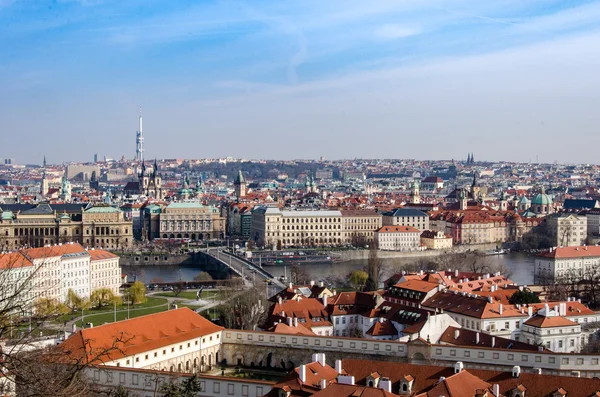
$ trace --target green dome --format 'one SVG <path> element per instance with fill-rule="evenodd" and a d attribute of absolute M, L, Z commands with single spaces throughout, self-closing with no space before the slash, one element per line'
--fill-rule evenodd
<path fill-rule="evenodd" d="M 533 199 L 531 203 L 533 205 L 550 205 L 552 204 L 552 200 L 549 195 L 545 194 L 543 187 L 542 190 L 540 194 L 536 195 Z"/>

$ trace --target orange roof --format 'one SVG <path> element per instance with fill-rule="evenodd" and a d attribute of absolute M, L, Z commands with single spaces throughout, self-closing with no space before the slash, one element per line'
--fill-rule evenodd
<path fill-rule="evenodd" d="M 81 330 L 66 340 L 61 346 L 71 359 L 94 363 L 105 362 L 144 352 L 196 338 L 224 330 L 188 308 L 181 308 L 153 314 Z"/>
<path fill-rule="evenodd" d="M 398 283 L 393 287 L 409 290 L 423 292 L 428 292 L 438 287 L 438 284 L 420 280 L 414 280 L 414 279 Z"/>
<path fill-rule="evenodd" d="M 578 323 L 576 323 L 563 317 L 558 316 L 552 317 L 548 317 L 537 315 L 531 318 L 522 324 L 540 328 L 562 327 L 578 325 Z"/>
<path fill-rule="evenodd" d="M 90 249 L 87 251 L 91 258 L 91 261 L 95 261 L 107 259 L 117 258 L 118 256 L 112 253 L 105 250 L 99 249 Z"/>
<path fill-rule="evenodd" d="M 376 232 L 381 233 L 419 233 L 421 232 L 417 229 L 411 226 L 384 226 L 376 230 Z"/>
<path fill-rule="evenodd" d="M 80 253 L 84 253 L 87 251 L 78 243 L 69 244 L 55 245 L 43 247 L 27 249 L 22 251 L 24 255 L 31 259 L 40 259 L 54 257 L 59 257 L 68 254 Z"/>
<path fill-rule="evenodd" d="M 446 378 L 422 395 L 430 397 L 448 396 L 457 397 L 473 397 L 473 391 L 479 389 L 490 390 L 492 386 L 491 384 L 484 381 L 483 380 L 467 371 L 462 371 L 458 373 Z"/>
<path fill-rule="evenodd" d="M 296 327 L 287 325 L 286 323 L 281 322 L 274 326 L 270 331 L 276 333 L 283 334 L 300 335 L 315 336 L 315 333 L 309 329 L 303 326 L 298 326 Z"/>
<path fill-rule="evenodd" d="M 557 258 L 576 258 L 583 257 L 600 256 L 600 246 L 585 246 L 581 247 L 575 246 L 570 247 L 558 247 L 553 249 L 553 250 L 539 255 L 540 257 Z"/>
<path fill-rule="evenodd" d="M 19 252 L 14 252 L 0 255 L 0 269 L 9 269 L 25 267 L 34 265 L 33 263 Z"/>

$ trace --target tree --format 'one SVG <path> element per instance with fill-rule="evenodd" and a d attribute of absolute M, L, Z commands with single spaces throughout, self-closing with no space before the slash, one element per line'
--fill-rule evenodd
<path fill-rule="evenodd" d="M 374 244 L 373 244 L 369 251 L 369 254 L 367 268 L 368 279 L 366 280 L 365 287 L 365 291 L 375 291 L 379 289 L 380 271 L 381 260 L 378 256 L 378 251 Z"/>
<path fill-rule="evenodd" d="M 195 397 L 199 395 L 199 393 L 203 391 L 201 386 L 201 382 L 198 376 L 195 373 L 193 376 L 178 382 L 172 379 L 168 382 L 161 384 L 160 391 L 164 397 Z"/>
<path fill-rule="evenodd" d="M 114 388 L 108 392 L 108 397 L 134 397 L 138 394 L 134 394 L 127 389 L 122 386 L 123 385 L 119 385 Z"/>
<path fill-rule="evenodd" d="M 135 281 L 127 291 L 127 299 L 133 304 L 140 304 L 146 302 L 146 288 L 144 284 L 140 281 Z"/>
<path fill-rule="evenodd" d="M 527 289 L 523 289 L 516 292 L 510 297 L 509 302 L 512 304 L 521 304 L 540 303 L 539 297 L 534 293 Z"/>
<path fill-rule="evenodd" d="M 364 271 L 360 270 L 355 270 L 348 276 L 348 280 L 354 289 L 358 291 L 362 290 L 366 283 L 368 278 L 368 274 Z"/>
<path fill-rule="evenodd" d="M 280 251 L 282 250 L 282 244 L 281 240 L 277 240 L 277 250 Z"/>
<path fill-rule="evenodd" d="M 251 239 L 247 241 L 246 245 L 246 249 L 247 251 L 251 251 L 253 250 L 255 245 L 253 240 Z"/>
<path fill-rule="evenodd" d="M 233 290 L 229 291 L 229 295 L 223 298 L 223 303 L 216 308 L 220 321 L 226 328 L 250 330 L 255 330 L 258 325 L 263 323 L 267 315 L 267 299 L 266 294 L 263 288 L 255 287 L 240 293 Z"/>
<path fill-rule="evenodd" d="M 172 289 L 174 297 L 178 297 L 185 288 L 185 283 L 181 281 L 178 282 L 173 284 L 173 289 Z"/>
<path fill-rule="evenodd" d="M 195 275 L 193 280 L 199 282 L 204 282 L 213 281 L 213 279 L 211 275 L 207 272 L 201 271 L 196 276 Z"/>
<path fill-rule="evenodd" d="M 56 299 L 51 298 L 38 298 L 34 303 L 34 312 L 37 317 L 51 317 L 60 315 L 65 314 L 69 312 L 69 308 L 65 304 L 61 303 Z"/>
<path fill-rule="evenodd" d="M 90 300 L 92 307 L 102 307 L 107 306 L 113 304 L 121 304 L 122 302 L 120 297 L 115 295 L 111 289 L 107 288 L 99 288 L 92 292 Z"/>
<path fill-rule="evenodd" d="M 302 268 L 298 265 L 292 265 L 290 268 L 290 280 L 293 284 L 298 285 L 302 285 L 307 283 L 310 281 L 310 277 L 308 273 Z"/>
<path fill-rule="evenodd" d="M 73 312 L 79 311 L 83 309 L 87 309 L 90 307 L 90 303 L 89 299 L 81 297 L 72 289 L 69 289 L 67 293 L 67 298 L 64 304 Z"/>

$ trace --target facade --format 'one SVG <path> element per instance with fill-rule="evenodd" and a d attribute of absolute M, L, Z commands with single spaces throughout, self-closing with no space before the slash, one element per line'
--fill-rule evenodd
<path fill-rule="evenodd" d="M 309 245 L 319 246 L 324 245 L 340 245 L 344 243 L 343 239 L 344 233 L 343 228 L 342 215 L 341 211 L 282 211 L 275 207 L 255 207 L 252 213 L 253 221 L 251 238 L 260 246 L 276 246 L 280 240 L 282 247 Z"/>
<path fill-rule="evenodd" d="M 142 369 L 149 369 L 168 372 L 189 373 L 202 372 L 211 369 L 221 361 L 220 350 L 222 329 L 189 308 L 181 308 L 80 330 L 65 341 L 61 346 L 74 359 L 95 358 L 91 363 L 101 362 L 103 366 Z M 99 357 L 93 357 L 94 352 L 101 351 L 108 346 L 115 346 L 114 350 Z"/>
<path fill-rule="evenodd" d="M 421 245 L 429 249 L 436 250 L 447 249 L 451 249 L 453 246 L 452 236 L 447 235 L 440 231 L 426 230 L 421 233 L 420 237 Z"/>
<path fill-rule="evenodd" d="M 69 290 L 73 290 L 79 297 L 88 298 L 95 289 L 102 288 L 109 288 L 117 295 L 121 284 L 121 270 L 118 257 L 104 250 L 88 250 L 76 243 L 69 243 L 38 248 L 27 249 L 0 255 L 0 268 L 6 284 L 22 290 L 29 299 L 28 304 L 39 298 L 55 299 L 61 302 L 65 302 Z"/>
<path fill-rule="evenodd" d="M 123 212 L 116 208 L 107 205 L 91 206 L 84 204 L 41 204 L 37 205 L 23 204 L 13 204 L 11 205 L 0 205 L 0 245 L 5 249 L 9 250 L 18 249 L 25 246 L 34 247 L 40 247 L 53 244 L 74 242 L 91 247 L 99 247 L 114 249 L 133 246 L 133 234 L 132 221 L 125 218 Z"/>
<path fill-rule="evenodd" d="M 585 244 L 588 235 L 587 218 L 585 215 L 580 215 L 573 213 L 557 213 L 546 216 L 546 222 L 551 233 L 555 240 L 554 243 L 555 246 L 580 246 Z"/>
<path fill-rule="evenodd" d="M 217 238 L 221 238 L 225 231 L 225 219 L 221 215 L 219 209 L 212 206 L 205 206 L 197 202 L 183 202 L 179 203 L 172 203 L 165 207 L 159 215 L 160 231 L 160 238 L 181 238 L 190 239 L 193 241 Z"/>
<path fill-rule="evenodd" d="M 554 352 L 569 353 L 578 353 L 588 340 L 581 332 L 581 324 L 560 316 L 558 312 L 551 310 L 547 306 L 538 312 L 538 314 L 532 317 L 523 323 L 521 331 L 520 340 L 529 344 L 534 345 L 542 346 Z"/>
<path fill-rule="evenodd" d="M 101 288 L 108 288 L 116 295 L 118 296 L 121 283 L 122 270 L 119 263 L 120 259 L 117 255 L 104 250 L 98 250 L 92 248 L 87 251 L 90 257 L 90 288 L 92 292 Z"/>
<path fill-rule="evenodd" d="M 594 208 L 586 212 L 587 232 L 588 236 L 593 236 L 597 237 L 600 236 L 600 209 Z"/>
<path fill-rule="evenodd" d="M 372 244 L 374 240 L 374 232 L 382 226 L 382 215 L 373 210 L 341 210 L 343 237 L 343 242 L 358 246 L 366 244 Z"/>
<path fill-rule="evenodd" d="M 374 235 L 375 237 L 375 243 L 380 250 L 411 251 L 421 249 L 420 232 L 419 230 L 411 226 L 383 226 L 375 231 Z"/>
<path fill-rule="evenodd" d="M 429 216 L 425 213 L 416 209 L 406 208 L 399 208 L 392 211 L 386 212 L 383 213 L 382 224 L 384 226 L 410 226 L 422 231 L 429 229 Z"/>
<path fill-rule="evenodd" d="M 534 277 L 538 280 L 553 281 L 568 278 L 572 275 L 576 275 L 590 271 L 595 271 L 600 264 L 600 246 L 579 246 L 577 247 L 558 247 L 550 249 L 550 251 L 540 254 L 535 258 L 534 271 Z"/>

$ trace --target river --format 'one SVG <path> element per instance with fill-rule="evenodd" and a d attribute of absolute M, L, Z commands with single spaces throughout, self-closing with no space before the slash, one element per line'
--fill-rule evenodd
<path fill-rule="evenodd" d="M 147 284 L 153 281 L 159 282 L 191 281 L 202 269 L 198 266 L 191 265 L 181 266 L 163 266 L 141 265 L 139 266 L 122 266 L 123 273 L 128 274 L 128 281 L 140 280 Z M 511 279 L 521 285 L 532 285 L 533 281 L 534 262 L 533 258 L 524 253 L 511 253 L 507 255 L 497 255 L 487 257 L 492 264 L 504 264 L 511 272 Z M 343 277 L 354 270 L 361 269 L 367 265 L 365 260 L 339 262 L 332 264 L 306 264 L 302 266 L 314 280 L 320 280 L 331 275 Z M 411 263 L 417 260 L 416 258 L 395 258 L 393 259 L 384 259 L 382 263 L 391 269 L 397 268 L 402 265 Z M 276 277 L 284 275 L 284 266 L 270 266 L 264 268 Z"/>

